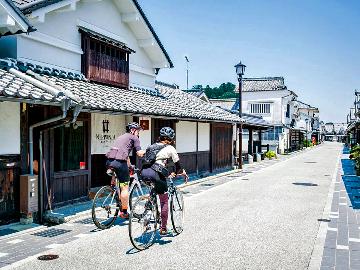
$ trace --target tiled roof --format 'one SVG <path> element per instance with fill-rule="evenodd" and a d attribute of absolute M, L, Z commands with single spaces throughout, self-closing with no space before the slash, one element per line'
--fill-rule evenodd
<path fill-rule="evenodd" d="M 248 92 L 253 91 L 275 91 L 287 89 L 284 83 L 284 78 L 282 77 L 265 77 L 263 78 L 243 78 L 243 86 L 242 91 Z M 238 92 L 238 85 L 235 90 L 235 92 Z"/>
<path fill-rule="evenodd" d="M 198 98 L 203 94 L 206 93 L 202 90 L 182 90 L 185 92 L 194 96 Z"/>
<path fill-rule="evenodd" d="M 227 110 L 231 110 L 233 107 L 235 100 L 236 99 L 211 99 L 210 102 L 215 106 L 223 108 Z"/>
<path fill-rule="evenodd" d="M 23 33 L 27 33 L 32 32 L 36 30 L 30 23 L 28 19 L 25 16 L 19 9 L 12 1 L 13 0 L 0 0 L 0 12 L 1 14 L 4 10 L 5 8 L 5 12 L 11 12 L 7 10 L 9 9 L 16 13 L 11 16 L 18 16 L 20 17 L 16 18 L 15 17 L 16 23 L 22 24 L 21 23 L 25 24 L 28 28 L 22 29 L 22 27 L 17 27 L 17 25 L 13 26 L 9 31 L 5 30 L 9 28 L 4 27 L 3 29 L 0 29 L 0 37 L 3 36 L 16 34 Z"/>
<path fill-rule="evenodd" d="M 41 67 L 32 70 L 39 74 L 51 84 L 69 91 L 74 95 L 79 98 L 84 105 L 82 110 L 127 113 L 142 115 L 150 115 L 165 116 L 174 118 L 191 119 L 197 119 L 224 122 L 239 122 L 240 118 L 222 109 L 216 107 L 178 89 L 174 89 L 162 86 L 157 89 L 148 89 L 133 87 L 129 90 L 92 83 L 77 75 L 57 70 L 59 75 L 55 75 L 52 69 Z M 59 104 L 64 97 L 57 97 L 48 93 L 31 83 L 27 82 L 9 71 L 0 68 L 0 99 L 17 100 L 24 102 L 39 103 L 55 103 Z M 24 72 L 30 66 L 13 61 L 12 64 L 16 63 L 20 70 Z"/>
<path fill-rule="evenodd" d="M 269 127 L 273 126 L 272 124 L 264 120 L 262 117 L 249 114 L 244 114 L 243 112 L 242 117 L 242 119 L 246 122 L 244 123 L 249 125 L 256 126 Z M 236 113 L 238 112 L 234 111 L 232 112 Z"/>

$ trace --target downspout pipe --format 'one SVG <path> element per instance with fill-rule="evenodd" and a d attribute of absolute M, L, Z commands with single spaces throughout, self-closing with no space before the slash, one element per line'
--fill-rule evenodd
<path fill-rule="evenodd" d="M 65 99 L 62 104 L 62 108 L 63 114 L 59 116 L 42 121 L 34 124 L 29 127 L 29 174 L 33 176 L 33 163 L 34 159 L 33 155 L 34 151 L 33 146 L 33 136 L 34 128 L 35 128 L 52 123 L 65 119 L 71 103 L 69 99 Z"/>

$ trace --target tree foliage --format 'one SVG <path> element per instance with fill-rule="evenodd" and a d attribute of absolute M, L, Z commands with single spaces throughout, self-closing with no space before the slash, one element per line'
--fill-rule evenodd
<path fill-rule="evenodd" d="M 227 83 L 223 83 L 218 87 L 211 88 L 208 84 L 205 88 L 201 85 L 194 85 L 191 89 L 198 90 L 203 90 L 207 96 L 208 98 L 217 99 L 237 98 L 238 94 L 234 91 L 236 86 L 232 83 L 228 82 Z"/>

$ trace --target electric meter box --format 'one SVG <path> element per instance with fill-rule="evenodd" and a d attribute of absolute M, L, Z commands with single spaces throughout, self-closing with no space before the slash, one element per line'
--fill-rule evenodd
<path fill-rule="evenodd" d="M 38 176 L 36 175 L 21 175 L 20 178 L 20 213 L 28 214 L 30 213 L 37 212 L 38 210 Z"/>

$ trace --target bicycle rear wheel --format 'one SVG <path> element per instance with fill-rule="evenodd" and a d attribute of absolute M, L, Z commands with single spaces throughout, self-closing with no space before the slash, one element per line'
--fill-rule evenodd
<path fill-rule="evenodd" d="M 184 223 L 184 218 L 185 214 L 184 207 L 184 201 L 182 192 L 181 192 L 177 189 L 175 189 L 175 191 L 172 195 L 170 201 L 170 211 L 172 224 L 174 231 L 178 234 L 179 234 L 183 231 Z"/>
<path fill-rule="evenodd" d="M 130 240 L 133 246 L 138 250 L 142 250 L 146 249 L 151 246 L 154 242 L 157 228 L 157 206 L 153 205 L 148 196 L 140 196 L 134 204 L 132 209 L 130 213 L 129 222 L 129 234 Z"/>
<path fill-rule="evenodd" d="M 112 187 L 108 186 L 104 186 L 97 192 L 95 196 L 93 201 L 92 212 L 92 218 L 95 225 L 100 229 L 106 229 L 111 227 L 115 221 L 119 211 L 119 205 L 117 205 L 118 199 L 118 195 L 117 197 L 116 191 L 114 191 Z"/>

